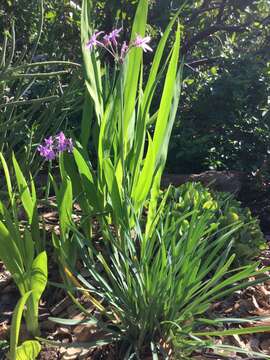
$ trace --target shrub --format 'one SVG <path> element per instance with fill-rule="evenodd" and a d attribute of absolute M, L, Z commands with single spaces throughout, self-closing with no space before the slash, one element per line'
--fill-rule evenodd
<path fill-rule="evenodd" d="M 265 248 L 266 244 L 264 237 L 259 225 L 259 220 L 253 217 L 249 209 L 241 207 L 241 203 L 234 198 L 232 194 L 221 192 L 217 192 L 211 191 L 199 183 L 188 183 L 176 188 L 171 188 L 167 201 L 168 206 L 170 206 L 173 218 L 178 219 L 184 213 L 188 211 L 192 211 L 197 203 L 201 204 L 197 208 L 202 215 L 206 208 L 214 212 L 210 222 L 216 223 L 219 231 L 222 232 L 226 231 L 227 227 L 235 223 L 241 222 L 242 226 L 232 235 L 233 241 L 232 251 L 236 253 L 236 258 L 235 262 L 238 264 L 243 264 L 248 262 L 258 256 L 261 250 Z M 160 197 L 160 202 L 164 195 L 163 193 Z"/>

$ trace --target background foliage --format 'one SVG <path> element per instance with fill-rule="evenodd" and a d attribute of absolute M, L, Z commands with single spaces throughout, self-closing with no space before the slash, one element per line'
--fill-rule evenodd
<path fill-rule="evenodd" d="M 248 171 L 255 171 L 269 155 L 269 93 L 270 81 L 269 76 L 270 6 L 268 0 L 196 0 L 185 2 L 182 12 L 181 20 L 185 36 L 182 42 L 182 53 L 185 57 L 186 66 L 184 70 L 185 84 L 181 105 L 181 109 L 170 146 L 168 166 L 168 171 L 186 173 L 197 172 L 211 168 L 216 169 L 234 169 Z M 81 62 L 81 56 L 79 36 L 81 0 L 44 0 L 43 30 L 33 61 L 53 59 Z M 42 1 L 21 1 L 3 0 L 0 6 L 0 36 L 11 33 L 10 22 L 15 21 L 16 49 L 14 61 L 23 53 L 31 54 L 38 34 L 41 18 L 40 5 Z M 116 25 L 124 25 L 126 38 L 138 1 L 124 0 L 94 0 L 95 17 L 95 27 L 107 31 Z M 183 0 L 166 1 L 158 0 L 151 0 L 148 31 L 153 38 L 152 44 L 154 48 L 168 21 L 179 7 L 184 4 Z M 74 115 L 79 119 L 81 115 L 78 102 L 72 101 L 69 110 L 77 107 L 78 111 Z M 73 126 L 79 123 L 74 117 L 68 117 L 67 122 Z M 151 66 L 151 56 L 146 56 L 146 62 Z M 32 89 L 39 94 L 39 85 Z M 76 96 L 77 100 L 82 94 L 78 91 Z M 47 90 L 49 96 L 52 90 Z M 50 132 L 48 128 L 44 130 Z"/>

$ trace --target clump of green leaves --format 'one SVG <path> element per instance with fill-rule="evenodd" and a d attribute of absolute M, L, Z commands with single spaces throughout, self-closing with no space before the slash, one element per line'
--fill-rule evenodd
<path fill-rule="evenodd" d="M 76 274 L 77 288 L 84 288 L 84 292 L 88 292 L 97 311 L 95 316 L 89 315 L 89 319 L 84 321 L 91 323 L 104 331 L 104 337 L 98 341 L 120 343 L 120 358 L 133 359 L 142 359 L 149 352 L 155 356 L 160 355 L 167 360 L 169 351 L 175 351 L 174 344 L 179 348 L 182 355 L 190 353 L 196 348 L 212 346 L 213 342 L 208 342 L 196 337 L 205 324 L 220 325 L 220 322 L 208 318 L 207 311 L 210 307 L 211 303 L 249 285 L 258 283 L 257 276 L 266 270 L 257 270 L 258 264 L 251 264 L 235 270 L 230 269 L 236 255 L 231 254 L 234 234 L 243 226 L 239 221 L 227 226 L 226 231 L 219 232 L 214 213 L 210 208 L 202 208 L 199 198 L 192 210 L 186 209 L 176 218 L 173 214 L 173 209 L 164 202 L 160 204 L 155 220 L 146 233 L 137 220 L 135 227 L 129 228 L 122 222 L 121 232 L 112 231 L 108 223 L 106 228 L 103 222 L 103 244 L 99 247 L 74 228 L 73 241 L 77 241 L 77 246 L 84 269 L 85 278 L 73 268 L 73 273 Z M 52 319 L 56 322 L 75 325 L 74 321 L 59 319 Z M 251 282 L 247 279 L 253 276 L 257 279 Z M 64 260 L 69 264 L 69 259 Z M 234 329 L 236 334 L 239 329 Z"/>
<path fill-rule="evenodd" d="M 179 25 L 175 35 L 174 43 L 166 62 L 162 64 L 163 53 L 174 24 L 176 23 L 179 11 L 174 17 L 169 24 L 160 41 L 154 56 L 152 66 L 148 78 L 144 79 L 143 64 L 143 49 L 134 47 L 126 55 L 124 63 L 118 64 L 112 69 L 101 61 L 101 54 L 94 50 L 90 52 L 86 45 L 94 30 L 90 16 L 92 9 L 91 1 L 84 0 L 82 10 L 82 45 L 85 68 L 86 95 L 81 134 L 81 141 L 82 147 L 78 146 L 74 151 L 75 162 L 68 159 L 63 159 L 61 171 L 64 178 L 67 174 L 72 182 L 74 196 L 78 199 L 84 216 L 88 216 L 94 212 L 109 212 L 113 222 L 117 225 L 120 219 L 124 219 L 128 223 L 134 222 L 133 214 L 130 207 L 126 207 L 126 196 L 130 199 L 136 216 L 142 212 L 145 199 L 149 197 L 152 189 L 151 213 L 155 213 L 156 195 L 155 188 L 159 189 L 160 180 L 166 159 L 169 140 L 179 101 L 181 84 L 181 66 L 179 62 L 180 39 L 181 35 Z M 132 30 L 130 43 L 134 42 L 137 35 L 145 37 L 149 1 L 141 0 L 138 6 Z M 162 79 L 164 79 L 159 107 L 153 109 L 152 103 Z M 89 143 L 93 144 L 97 159 L 96 170 L 90 159 L 88 149 Z"/>
<path fill-rule="evenodd" d="M 15 188 L 13 188 L 9 171 L 7 164 L 2 154 L 0 156 L 6 180 L 8 196 L 6 200 L 0 201 L 0 258 L 10 272 L 22 296 L 31 291 L 27 301 L 27 309 L 25 312 L 25 318 L 28 331 L 35 336 L 39 334 L 38 315 L 38 307 L 40 298 L 46 286 L 47 280 L 47 256 L 45 251 L 43 251 L 43 245 L 39 227 L 39 222 L 37 210 L 35 185 L 32 179 L 31 184 L 31 190 L 28 186 L 25 178 L 16 160 L 15 156 L 13 156 L 13 164 L 17 182 L 18 196 L 16 196 Z M 22 221 L 24 215 L 26 220 Z"/>
<path fill-rule="evenodd" d="M 210 221 L 215 223 L 219 232 L 227 231 L 227 227 L 239 222 L 243 225 L 232 235 L 231 240 L 233 241 L 232 250 L 236 255 L 235 264 L 240 265 L 245 264 L 256 258 L 260 253 L 260 251 L 266 248 L 266 242 L 260 228 L 258 219 L 252 217 L 250 210 L 247 208 L 242 208 L 240 202 L 236 200 L 232 194 L 211 191 L 199 183 L 188 183 L 176 188 L 171 188 L 167 201 L 167 206 L 170 206 L 175 221 L 187 211 L 192 211 L 194 207 L 199 203 L 199 212 L 203 213 L 205 209 L 209 209 L 214 214 Z M 162 194 L 159 201 L 165 196 Z M 186 222 L 185 227 L 190 225 Z"/>

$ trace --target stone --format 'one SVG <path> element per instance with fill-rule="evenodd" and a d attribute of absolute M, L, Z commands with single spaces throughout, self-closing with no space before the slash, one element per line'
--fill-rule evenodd
<path fill-rule="evenodd" d="M 82 360 L 86 358 L 90 351 L 90 349 L 88 349 L 80 347 L 72 347 L 72 346 L 67 348 L 63 347 L 60 348 L 61 359 L 64 360 L 73 360 L 78 359 Z"/>
<path fill-rule="evenodd" d="M 93 326 L 87 325 L 79 325 L 74 328 L 73 332 L 76 337 L 78 342 L 89 342 L 93 338 L 93 334 L 96 330 Z"/>
<path fill-rule="evenodd" d="M 212 170 L 197 174 L 184 175 L 178 174 L 164 174 L 162 178 L 161 184 L 162 188 L 167 188 L 170 184 L 177 187 L 187 182 L 201 182 L 204 186 L 212 188 L 214 190 L 225 192 L 229 192 L 237 195 L 240 191 L 242 186 L 244 175 L 243 173 L 235 171 L 217 171 Z"/>

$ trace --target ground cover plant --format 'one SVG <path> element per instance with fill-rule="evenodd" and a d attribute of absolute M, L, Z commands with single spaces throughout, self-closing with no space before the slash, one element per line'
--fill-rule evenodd
<path fill-rule="evenodd" d="M 236 256 L 236 261 L 239 266 L 257 257 L 260 253 L 260 251 L 266 248 L 266 241 L 260 227 L 258 219 L 253 218 L 249 209 L 242 207 L 240 202 L 236 200 L 232 194 L 223 192 L 217 192 L 207 189 L 199 183 L 188 183 L 176 188 L 171 188 L 169 195 L 161 193 L 159 201 L 161 202 L 165 195 L 167 206 L 171 208 L 172 215 L 176 220 L 183 212 L 192 211 L 195 204 L 199 203 L 201 213 L 207 208 L 213 212 L 214 218 L 210 220 L 216 223 L 220 232 L 224 228 L 226 232 L 227 226 L 240 222 L 243 224 L 231 237 L 233 244 L 232 249 Z"/>
<path fill-rule="evenodd" d="M 126 30 L 120 26 L 107 30 L 97 28 L 94 17 L 94 1 L 83 0 L 81 11 L 81 41 L 85 87 L 78 92 L 85 95 L 80 129 L 72 133 L 58 130 L 58 124 L 35 148 L 47 174 L 47 188 L 39 187 L 39 178 L 34 166 L 34 177 L 20 165 L 15 155 L 0 154 L 2 175 L 5 180 L 0 203 L 0 259 L 19 290 L 20 296 L 13 313 L 10 331 L 8 359 L 37 359 L 43 345 L 58 348 L 79 348 L 83 344 L 75 342 L 72 334 L 69 343 L 62 342 L 58 331 L 46 337 L 39 314 L 55 295 L 67 296 L 80 314 L 76 319 L 68 312 L 55 317 L 55 309 L 47 308 L 47 321 L 63 327 L 82 327 L 91 342 L 84 342 L 83 347 L 101 349 L 100 358 L 107 357 L 107 348 L 115 359 L 190 359 L 206 350 L 218 358 L 230 357 L 229 351 L 233 351 L 238 357 L 270 358 L 258 349 L 248 349 L 238 340 L 238 347 L 226 342 L 226 337 L 269 332 L 270 328 L 262 314 L 247 318 L 214 315 L 213 307 L 217 301 L 222 302 L 248 288 L 269 281 L 269 268 L 255 258 L 265 243 L 257 221 L 240 203 L 227 194 L 212 192 L 198 184 L 190 183 L 176 189 L 170 187 L 161 193 L 160 185 L 166 162 L 172 129 L 176 118 L 183 81 L 184 62 L 181 55 L 187 45 L 181 17 L 185 3 L 173 14 L 155 50 L 152 43 L 147 24 L 149 5 L 148 0 L 139 0 L 131 29 Z M 20 71 L 9 62 L 4 72 L 10 78 L 32 74 L 35 79 L 40 75 Z M 53 211 L 56 215 L 54 228 L 45 226 L 43 212 Z M 31 62 L 18 69 L 35 68 L 36 64 Z M 144 56 L 153 57 L 145 69 Z M 22 320 L 25 321 L 27 332 L 23 330 Z M 6 347 L 6 342 L 0 343 L 0 347 Z"/>

